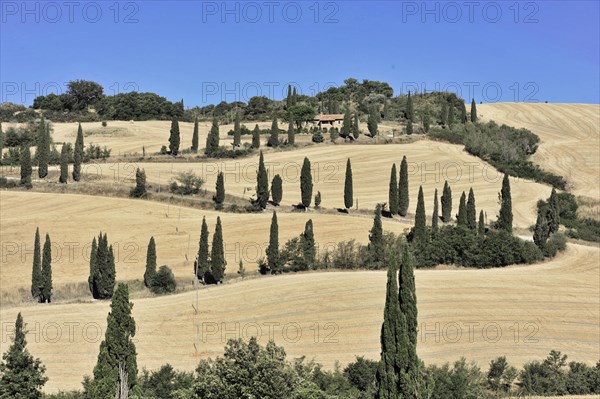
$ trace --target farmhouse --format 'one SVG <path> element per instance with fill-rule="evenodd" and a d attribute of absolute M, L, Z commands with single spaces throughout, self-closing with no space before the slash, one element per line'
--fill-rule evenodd
<path fill-rule="evenodd" d="M 337 127 L 341 129 L 344 116 L 343 114 L 321 114 L 317 116 L 311 121 L 313 125 L 317 125 L 321 128 Z"/>

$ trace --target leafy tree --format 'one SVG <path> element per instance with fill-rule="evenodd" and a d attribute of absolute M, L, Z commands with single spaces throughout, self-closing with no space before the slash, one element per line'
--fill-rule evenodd
<path fill-rule="evenodd" d="M 437 231 L 439 222 L 439 208 L 438 197 L 438 193 L 437 189 L 435 189 L 434 196 L 434 204 L 432 218 L 432 231 Z"/>
<path fill-rule="evenodd" d="M 344 205 L 346 209 L 352 208 L 354 200 L 353 199 L 353 182 L 352 169 L 350 159 L 349 157 L 347 160 L 345 176 L 344 191 Z"/>
<path fill-rule="evenodd" d="M 283 193 L 282 183 L 282 179 L 280 175 L 278 174 L 274 176 L 274 177 L 271 184 L 271 191 L 272 201 L 275 206 L 279 206 L 281 202 Z"/>
<path fill-rule="evenodd" d="M 301 171 L 300 181 L 301 191 L 301 200 L 302 205 L 306 208 L 310 206 L 312 199 L 313 184 L 312 181 L 311 165 L 309 159 L 305 156 L 303 163 Z"/>
<path fill-rule="evenodd" d="M 276 273 L 280 271 L 281 263 L 281 258 L 280 256 L 279 245 L 278 224 L 276 212 L 274 210 L 273 214 L 270 229 L 269 244 L 266 250 L 266 254 L 269 267 L 272 273 Z"/>
<path fill-rule="evenodd" d="M 408 211 L 409 203 L 409 197 L 408 174 L 408 166 L 406 156 L 403 156 L 400 167 L 399 184 L 399 191 L 398 189 L 399 197 L 398 203 L 399 209 L 399 214 L 402 216 L 406 216 Z"/>
<path fill-rule="evenodd" d="M 262 151 L 260 151 L 259 158 L 259 162 L 257 174 L 256 200 L 256 204 L 262 209 L 265 209 L 269 198 L 268 176 L 266 168 L 264 164 L 264 159 Z"/>
<path fill-rule="evenodd" d="M 260 130 L 258 126 L 258 124 L 256 124 L 252 133 L 252 143 L 251 148 L 255 148 L 256 149 L 260 148 Z"/>
<path fill-rule="evenodd" d="M 174 116 L 171 123 L 171 126 L 169 140 L 169 148 L 171 155 L 176 156 L 178 155 L 180 143 L 180 132 L 178 120 Z"/>
<path fill-rule="evenodd" d="M 399 197 L 398 188 L 397 173 L 396 164 L 394 163 L 391 169 L 390 181 L 389 186 L 389 210 L 392 215 L 398 214 L 399 208 Z"/>
<path fill-rule="evenodd" d="M 39 124 L 38 130 L 37 141 L 36 157 L 38 162 L 38 174 L 39 178 L 45 178 L 48 173 L 48 167 L 50 147 L 50 135 L 49 128 L 46 123 L 43 115 Z"/>
<path fill-rule="evenodd" d="M 477 218 L 475 200 L 474 193 L 472 188 L 470 188 L 467 201 L 466 210 L 467 226 L 472 230 L 477 230 Z"/>
<path fill-rule="evenodd" d="M 158 294 L 164 294 L 174 292 L 176 289 L 177 284 L 173 273 L 171 269 L 166 265 L 162 265 L 158 270 L 154 276 L 152 280 L 150 288 L 153 293 Z"/>
<path fill-rule="evenodd" d="M 374 265 L 380 264 L 384 259 L 385 246 L 383 234 L 383 230 L 381 218 L 381 205 L 378 203 L 375 209 L 373 225 L 369 235 L 369 243 L 367 249 L 370 255 L 370 258 Z"/>
<path fill-rule="evenodd" d="M 45 368 L 39 359 L 34 359 L 27 349 L 26 334 L 23 320 L 20 311 L 16 317 L 14 338 L 12 343 L 2 357 L 2 362 L 0 362 L 0 398 L 5 399 L 41 399 L 43 395 L 41 389 L 48 379 L 45 375 Z"/>
<path fill-rule="evenodd" d="M 52 268 L 51 264 L 52 260 L 51 251 L 51 243 L 50 238 L 48 234 L 46 234 L 45 242 L 43 248 L 42 256 L 41 273 L 41 280 L 42 284 L 41 289 L 41 302 L 44 303 L 45 302 L 50 303 L 52 295 Z"/>
<path fill-rule="evenodd" d="M 359 122 L 358 114 L 357 111 L 354 115 L 354 117 L 352 125 L 352 134 L 354 138 L 354 139 L 358 139 L 360 135 Z"/>
<path fill-rule="evenodd" d="M 215 189 L 216 193 L 213 197 L 213 200 L 215 204 L 216 209 L 222 209 L 225 198 L 224 176 L 223 172 L 219 172 L 217 176 Z"/>
<path fill-rule="evenodd" d="M 192 143 L 191 148 L 192 152 L 196 153 L 198 152 L 199 140 L 199 122 L 197 116 L 194 121 L 194 126 L 193 130 Z"/>
<path fill-rule="evenodd" d="M 487 376 L 488 386 L 492 391 L 506 393 L 510 392 L 514 381 L 518 374 L 516 368 L 509 366 L 505 356 L 496 358 L 490 362 L 489 370 Z"/>
<path fill-rule="evenodd" d="M 236 111 L 235 116 L 234 129 L 233 142 L 233 146 L 238 147 L 241 145 L 241 134 L 240 117 L 240 113 Z"/>
<path fill-rule="evenodd" d="M 96 365 L 93 371 L 93 379 L 87 379 L 84 383 L 86 397 L 101 399 L 115 399 L 115 388 L 120 382 L 119 367 L 125 371 L 129 390 L 136 385 L 137 377 L 137 370 L 136 350 L 133 338 L 136 333 L 136 324 L 131 313 L 134 304 L 129 301 L 129 290 L 127 284 L 119 283 L 116 289 L 111 304 L 111 310 L 108 315 L 105 337 L 101 343 Z"/>
<path fill-rule="evenodd" d="M 426 218 L 425 211 L 424 198 L 422 186 L 420 186 L 419 191 L 416 211 L 415 215 L 414 238 L 417 242 L 424 242 L 427 238 Z"/>
<path fill-rule="evenodd" d="M 148 244 L 146 260 L 146 266 L 144 276 L 144 283 L 147 288 L 151 287 L 154 278 L 156 274 L 157 261 L 156 252 L 156 247 L 154 237 L 151 237 Z"/>
<path fill-rule="evenodd" d="M 287 135 L 288 137 L 288 145 L 294 145 L 295 143 L 295 136 L 296 132 L 295 132 L 292 114 L 290 112 L 289 117 L 289 122 Z"/>
<path fill-rule="evenodd" d="M 32 188 L 32 180 L 31 178 L 32 172 L 31 155 L 29 145 L 25 143 L 21 146 L 20 157 L 20 184 L 28 189 Z"/>
<path fill-rule="evenodd" d="M 39 227 L 36 229 L 34 245 L 33 263 L 32 270 L 32 278 L 31 291 L 32 297 L 42 303 L 42 296 L 43 280 L 41 270 L 41 253 L 40 242 Z"/>
<path fill-rule="evenodd" d="M 218 215 L 215 230 L 213 237 L 211 256 L 211 274 L 214 279 L 217 283 L 222 281 L 223 279 L 226 266 L 227 263 L 225 259 L 222 228 L 221 221 L 220 217 Z"/>
<path fill-rule="evenodd" d="M 303 123 L 313 120 L 316 114 L 315 109 L 311 106 L 307 104 L 296 104 L 290 108 L 289 111 L 291 113 L 293 120 L 298 128 L 301 128 Z"/>
<path fill-rule="evenodd" d="M 67 183 L 68 177 L 68 146 L 64 142 L 61 149 L 60 164 L 60 175 L 59 182 L 62 183 Z"/>
<path fill-rule="evenodd" d="M 448 223 L 451 219 L 452 209 L 452 192 L 450 187 L 447 181 L 445 181 L 443 192 L 441 197 L 442 213 L 442 219 L 444 223 Z"/>
<path fill-rule="evenodd" d="M 372 108 L 368 116 L 368 120 L 367 123 L 369 132 L 371 137 L 375 137 L 378 133 L 378 126 L 379 118 L 376 113 L 377 113 L 376 109 Z"/>
<path fill-rule="evenodd" d="M 196 263 L 196 268 L 195 272 L 197 276 L 200 280 L 204 281 L 204 276 L 210 271 L 209 250 L 209 243 L 208 245 L 209 235 L 208 228 L 205 217 L 203 217 L 199 245 L 199 249 Z"/>
<path fill-rule="evenodd" d="M 81 123 L 79 123 L 78 130 L 74 147 L 74 152 L 73 156 L 74 162 L 72 176 L 74 181 L 80 181 L 81 175 L 81 165 L 84 160 L 84 138 Z"/>
<path fill-rule="evenodd" d="M 96 82 L 84 80 L 76 80 L 68 82 L 67 86 L 68 88 L 66 95 L 71 98 L 73 102 L 72 109 L 75 110 L 84 110 L 99 103 L 99 101 L 103 99 L 104 95 L 102 86 Z"/>
<path fill-rule="evenodd" d="M 478 119 L 477 114 L 476 106 L 474 98 L 473 97 L 471 104 L 471 113 L 470 111 L 471 122 L 475 123 L 477 120 Z"/>
<path fill-rule="evenodd" d="M 508 174 L 505 174 L 504 179 L 503 177 L 502 187 L 500 195 L 501 205 L 497 222 L 497 228 L 511 233 L 512 231 L 513 214 L 512 213 L 512 204 L 510 184 Z"/>
<path fill-rule="evenodd" d="M 267 143 L 267 146 L 272 147 L 278 147 L 279 145 L 279 130 L 278 126 L 277 117 L 278 116 L 274 115 L 271 127 L 270 136 Z"/>
<path fill-rule="evenodd" d="M 315 201 L 315 208 L 319 208 L 321 203 L 321 194 L 319 190 L 315 196 L 314 203 Z"/>
<path fill-rule="evenodd" d="M 461 122 L 462 124 L 466 124 L 468 120 L 466 106 L 464 101 L 462 101 L 461 104 Z"/>
<path fill-rule="evenodd" d="M 414 120 L 414 109 L 413 102 L 410 91 L 408 93 L 407 103 L 406 118 L 411 122 L 415 121 Z M 412 124 L 413 123 L 409 124 L 412 125 Z"/>
<path fill-rule="evenodd" d="M 481 210 L 479 215 L 478 228 L 478 235 L 482 235 L 481 236 L 485 235 L 485 227 L 484 214 L 483 210 Z"/>
<path fill-rule="evenodd" d="M 136 186 L 130 190 L 130 197 L 137 198 L 142 198 L 147 196 L 146 181 L 146 177 L 144 169 L 136 168 Z"/>
<path fill-rule="evenodd" d="M 218 119 L 215 117 L 212 122 L 211 130 L 207 136 L 206 142 L 205 153 L 206 156 L 210 157 L 218 150 L 220 141 Z"/>
<path fill-rule="evenodd" d="M 467 211 L 466 202 L 466 196 L 464 190 L 460 198 L 458 214 L 457 215 L 457 225 L 461 226 L 468 227 Z"/>

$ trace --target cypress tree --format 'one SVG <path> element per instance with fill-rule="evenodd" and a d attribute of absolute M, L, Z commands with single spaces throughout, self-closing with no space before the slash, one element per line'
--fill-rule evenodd
<path fill-rule="evenodd" d="M 341 130 L 341 135 L 344 139 L 345 138 L 350 136 L 352 132 L 352 116 L 350 112 L 350 108 L 351 107 L 347 106 L 344 115 L 343 124 Z"/>
<path fill-rule="evenodd" d="M 312 199 L 313 184 L 312 182 L 311 165 L 309 159 L 305 157 L 302 165 L 300 180 L 302 205 L 306 208 L 310 206 Z"/>
<path fill-rule="evenodd" d="M 407 107 L 406 116 L 409 121 L 412 122 L 414 121 L 414 111 L 413 102 L 410 91 L 408 92 Z"/>
<path fill-rule="evenodd" d="M 452 194 L 451 189 L 447 181 L 445 181 L 443 192 L 441 197 L 442 213 L 442 222 L 447 223 L 451 221 L 452 207 Z"/>
<path fill-rule="evenodd" d="M 423 119 L 422 120 L 423 124 L 423 128 L 426 134 L 427 133 L 428 133 L 430 129 L 430 125 L 431 121 L 430 120 L 430 116 L 428 112 L 426 110 L 423 115 Z"/>
<path fill-rule="evenodd" d="M 407 124 L 406 131 L 407 135 L 412 135 L 413 133 L 413 124 L 411 120 L 409 120 Z"/>
<path fill-rule="evenodd" d="M 471 104 L 471 112 L 470 116 L 471 118 L 471 122 L 475 123 L 478 120 L 477 113 L 476 105 L 473 97 Z"/>
<path fill-rule="evenodd" d="M 432 229 L 434 232 L 437 231 L 439 222 L 439 210 L 438 197 L 438 193 L 437 189 L 435 189 L 434 196 L 434 204 L 432 218 Z"/>
<path fill-rule="evenodd" d="M 534 243 L 543 251 L 546 247 L 546 243 L 550 233 L 550 229 L 549 222 L 546 217 L 547 213 L 543 209 L 539 209 L 537 214 L 537 218 L 534 230 L 533 239 Z"/>
<path fill-rule="evenodd" d="M 315 201 L 315 208 L 319 208 L 321 203 L 321 194 L 319 190 L 315 196 L 314 203 Z"/>
<path fill-rule="evenodd" d="M 288 145 L 294 145 L 295 143 L 295 132 L 293 120 L 293 115 L 290 111 L 289 116 L 289 122 L 287 136 L 288 134 Z"/>
<path fill-rule="evenodd" d="M 277 174 L 274 177 L 271 184 L 271 193 L 273 205 L 278 206 L 280 205 L 282 198 L 283 193 L 282 184 L 282 180 L 281 176 Z"/>
<path fill-rule="evenodd" d="M 37 143 L 36 156 L 38 163 L 38 174 L 39 178 L 43 178 L 47 176 L 48 172 L 48 166 L 50 147 L 50 143 L 49 128 L 46 124 L 44 117 L 42 115 L 38 129 Z"/>
<path fill-rule="evenodd" d="M 133 303 L 129 301 L 129 290 L 126 284 L 120 283 L 116 289 L 110 305 L 111 309 L 107 317 L 107 325 L 104 340 L 101 342 L 97 361 L 93 371 L 93 379 L 84 384 L 86 397 L 102 399 L 115 399 L 115 388 L 118 383 L 125 383 L 120 381 L 119 370 L 120 366 L 125 372 L 128 388 L 132 389 L 137 383 L 137 367 L 136 350 L 133 338 L 136 333 L 136 323 L 132 316 Z"/>
<path fill-rule="evenodd" d="M 156 274 L 157 261 L 156 256 L 156 250 L 155 241 L 153 237 L 151 237 L 147 248 L 146 265 L 144 276 L 144 283 L 147 288 L 149 288 L 152 286 L 153 280 Z"/>
<path fill-rule="evenodd" d="M 51 246 L 50 236 L 46 234 L 45 242 L 43 248 L 42 256 L 41 275 L 42 280 L 41 298 L 41 302 L 45 302 L 50 303 L 51 299 L 53 286 L 52 285 Z"/>
<path fill-rule="evenodd" d="M 252 133 L 252 141 L 251 148 L 257 149 L 260 148 L 260 130 L 258 124 L 256 124 Z"/>
<path fill-rule="evenodd" d="M 470 188 L 467 203 L 466 210 L 467 226 L 472 230 L 477 230 L 477 219 L 475 200 L 474 193 L 472 188 Z"/>
<path fill-rule="evenodd" d="M 500 193 L 501 201 L 501 205 L 497 223 L 497 228 L 512 233 L 512 224 L 513 220 L 512 207 L 512 203 L 510 185 L 508 174 L 505 174 L 502 184 L 501 195 Z"/>
<path fill-rule="evenodd" d="M 398 200 L 399 202 L 398 186 L 397 175 L 397 171 L 395 163 L 394 163 L 391 169 L 390 181 L 389 186 L 389 210 L 392 216 L 398 214 L 399 209 Z"/>
<path fill-rule="evenodd" d="M 478 235 L 485 235 L 485 227 L 484 214 L 483 210 L 481 210 L 479 215 L 478 228 Z"/>
<path fill-rule="evenodd" d="M 20 184 L 24 186 L 28 189 L 32 188 L 32 178 L 31 180 L 32 171 L 31 156 L 30 149 L 28 144 L 24 143 L 21 148 L 20 155 Z"/>
<path fill-rule="evenodd" d="M 414 273 L 414 261 L 408 245 L 402 244 L 402 250 L 401 263 L 399 274 L 399 293 L 400 311 L 406 316 L 407 329 L 407 333 L 410 344 L 407 348 L 408 356 L 407 370 L 413 369 L 415 372 L 418 365 L 416 350 L 417 342 L 417 327 L 418 327 L 416 291 Z"/>
<path fill-rule="evenodd" d="M 62 183 L 67 183 L 68 177 L 68 153 L 67 148 L 68 150 L 66 143 L 63 143 L 61 150 L 60 163 L 60 175 L 59 182 Z"/>
<path fill-rule="evenodd" d="M 240 117 L 240 113 L 236 111 L 235 116 L 234 129 L 233 142 L 233 146 L 238 148 L 241 144 L 241 134 Z"/>
<path fill-rule="evenodd" d="M 466 124 L 468 120 L 466 106 L 464 101 L 462 101 L 461 104 L 461 122 L 462 124 Z"/>
<path fill-rule="evenodd" d="M 378 133 L 378 117 L 375 112 L 377 112 L 375 108 L 372 108 L 368 116 L 368 120 L 367 123 L 369 132 L 371 137 L 375 137 Z"/>
<path fill-rule="evenodd" d="M 306 222 L 304 231 L 300 237 L 300 249 L 302 256 L 302 265 L 301 270 L 308 270 L 311 266 L 313 268 L 316 257 L 316 251 L 312 219 L 310 219 Z"/>
<path fill-rule="evenodd" d="M 354 139 L 358 139 L 359 135 L 360 135 L 359 122 L 358 113 L 355 113 L 352 125 L 352 134 L 354 138 Z"/>
<path fill-rule="evenodd" d="M 448 106 L 446 101 L 442 102 L 440 118 L 441 123 L 443 126 L 447 125 L 448 121 Z"/>
<path fill-rule="evenodd" d="M 298 96 L 296 87 L 294 85 L 292 95 L 293 100 L 292 105 L 296 105 L 298 100 Z"/>
<path fill-rule="evenodd" d="M 180 143 L 180 132 L 178 120 L 174 116 L 171 123 L 170 135 L 169 140 L 169 147 L 171 155 L 176 156 L 178 155 Z"/>
<path fill-rule="evenodd" d="M 220 142 L 219 127 L 217 118 L 215 117 L 212 122 L 211 130 L 207 136 L 206 142 L 205 155 L 210 157 L 218 150 Z"/>
<path fill-rule="evenodd" d="M 3 362 L 0 362 L 0 398 L 31 399 L 41 399 L 43 396 L 41 389 L 48 379 L 45 375 L 45 368 L 39 359 L 34 359 L 27 349 L 26 334 L 25 327 L 21 313 L 19 312 L 16 319 L 15 326 L 14 338 L 12 343 L 2 357 Z"/>
<path fill-rule="evenodd" d="M 426 220 L 424 198 L 422 186 L 420 186 L 419 191 L 416 211 L 415 216 L 414 237 L 415 241 L 419 242 L 423 242 L 427 239 Z"/>
<path fill-rule="evenodd" d="M 457 225 L 460 226 L 468 227 L 467 211 L 466 204 L 466 196 L 464 190 L 460 198 L 458 214 L 457 215 Z"/>
<path fill-rule="evenodd" d="M 1 161 L 3 149 L 4 147 L 4 135 L 2 129 L 2 125 L 0 121 L 0 161 Z"/>
<path fill-rule="evenodd" d="M 256 203 L 261 209 L 265 209 L 268 201 L 269 196 L 268 177 L 267 171 L 264 164 L 264 159 L 262 151 L 260 151 L 259 158 L 259 162 L 257 174 Z"/>
<path fill-rule="evenodd" d="M 98 240 L 98 244 L 95 258 L 93 259 L 94 263 L 90 262 L 90 270 L 94 272 L 91 276 L 92 294 L 95 299 L 108 299 L 112 298 L 115 284 L 115 278 L 116 276 L 114 255 L 112 246 L 108 245 L 107 235 L 100 233 Z"/>
<path fill-rule="evenodd" d="M 130 196 L 136 198 L 142 198 L 147 196 L 146 181 L 146 177 L 144 169 L 136 168 L 136 186 L 130 190 Z"/>
<path fill-rule="evenodd" d="M 408 168 L 406 156 L 403 156 L 400 167 L 399 184 L 399 188 L 398 192 L 399 196 L 398 204 L 399 208 L 399 214 L 402 216 L 406 216 L 408 211 L 409 203 L 409 196 L 408 173 Z"/>
<path fill-rule="evenodd" d="M 97 293 L 95 289 L 95 283 L 97 271 L 97 252 L 98 250 L 96 238 L 94 237 L 92 242 L 90 256 L 88 284 L 90 292 L 92 294 L 93 298 L 97 298 Z"/>
<path fill-rule="evenodd" d="M 220 218 L 218 215 L 217 219 L 215 231 L 213 238 L 211 256 L 211 273 L 216 282 L 221 282 L 224 276 L 225 269 L 227 261 L 225 260 L 222 227 Z"/>
<path fill-rule="evenodd" d="M 31 291 L 32 297 L 38 301 L 38 302 L 42 302 L 42 293 L 43 281 L 41 271 L 41 251 L 40 242 L 39 227 L 36 229 L 34 245 L 33 263 L 32 270 L 32 278 Z"/>
<path fill-rule="evenodd" d="M 274 210 L 273 214 L 270 229 L 269 244 L 266 250 L 266 253 L 268 265 L 272 273 L 274 274 L 280 271 L 280 261 L 281 263 L 279 248 L 278 223 L 276 213 Z"/>
<path fill-rule="evenodd" d="M 196 153 L 198 152 L 199 140 L 199 122 L 197 116 L 194 121 L 193 135 L 192 138 L 192 144 L 191 148 L 192 152 Z"/>
<path fill-rule="evenodd" d="M 278 116 L 274 115 L 271 127 L 271 131 L 269 139 L 266 146 L 275 147 L 279 146 L 279 130 L 278 126 L 277 117 Z"/>
<path fill-rule="evenodd" d="M 216 193 L 213 198 L 213 200 L 215 204 L 216 209 L 222 209 L 225 197 L 224 175 L 223 172 L 219 172 L 217 176 L 215 189 Z"/>
<path fill-rule="evenodd" d="M 448 125 L 450 125 L 454 124 L 455 120 L 455 111 L 454 104 L 451 102 L 449 102 L 448 107 Z"/>
<path fill-rule="evenodd" d="M 288 109 L 288 110 L 293 106 L 293 102 L 292 89 L 291 85 L 288 85 L 287 95 L 286 100 L 286 109 Z"/>
<path fill-rule="evenodd" d="M 549 234 L 552 234 L 558 231 L 559 226 L 560 222 L 560 207 L 558 197 L 555 189 L 553 188 L 550 196 L 548 202 L 547 213 L 546 218 L 548 222 L 549 228 Z"/>
<path fill-rule="evenodd" d="M 354 201 L 353 196 L 353 182 L 352 169 L 350 159 L 349 157 L 347 160 L 345 176 L 344 191 L 344 205 L 346 209 L 351 209 Z"/>
<path fill-rule="evenodd" d="M 204 275 L 210 271 L 209 250 L 209 243 L 208 245 L 209 235 L 208 228 L 205 217 L 203 217 L 201 229 L 201 233 L 200 237 L 199 246 L 196 269 L 195 271 L 198 279 L 204 282 Z"/>
<path fill-rule="evenodd" d="M 383 232 L 381 217 L 381 205 L 377 204 L 375 211 L 374 219 L 372 228 L 369 235 L 369 243 L 367 247 L 371 260 L 375 266 L 379 265 L 384 259 L 385 245 L 384 243 Z"/>
<path fill-rule="evenodd" d="M 74 162 L 72 176 L 74 181 L 80 181 L 81 175 L 81 166 L 83 162 L 84 158 L 84 138 L 81 123 L 79 123 L 78 130 L 74 147 Z"/>

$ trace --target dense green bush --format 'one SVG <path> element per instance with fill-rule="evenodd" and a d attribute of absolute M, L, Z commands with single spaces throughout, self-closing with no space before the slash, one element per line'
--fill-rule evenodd
<path fill-rule="evenodd" d="M 171 182 L 169 186 L 170 192 L 174 194 L 181 195 L 195 195 L 199 193 L 203 186 L 205 182 L 201 177 L 197 176 L 194 172 L 190 170 L 191 171 L 179 172 L 178 175 Z"/>
<path fill-rule="evenodd" d="M 150 288 L 153 293 L 159 294 L 170 293 L 175 291 L 176 287 L 176 283 L 174 275 L 169 267 L 165 265 L 159 267 L 159 269 L 152 279 Z"/>
<path fill-rule="evenodd" d="M 567 228 L 566 235 L 571 238 L 594 242 L 600 242 L 600 221 L 589 218 L 582 218 L 577 215 L 579 205 L 575 195 L 568 193 L 557 193 L 559 211 L 560 223 Z M 548 200 L 539 200 L 537 204 L 538 210 L 547 206 Z"/>

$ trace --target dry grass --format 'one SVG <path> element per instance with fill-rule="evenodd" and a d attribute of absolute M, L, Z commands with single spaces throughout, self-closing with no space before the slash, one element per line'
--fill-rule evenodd
<path fill-rule="evenodd" d="M 552 104 L 530 103 L 497 103 L 477 105 L 478 115 L 485 120 L 495 120 L 496 122 L 529 129 L 541 137 L 541 145 L 532 160 L 547 170 L 553 172 L 566 178 L 571 187 L 570 191 L 577 195 L 582 195 L 596 199 L 600 197 L 600 188 L 598 181 L 600 174 L 600 105 L 584 104 Z"/>
<path fill-rule="evenodd" d="M 344 365 L 359 354 L 375 360 L 379 355 L 379 332 L 382 319 L 386 275 L 381 271 L 356 271 L 300 274 L 258 278 L 165 297 L 134 299 L 133 313 L 138 327 L 136 341 L 139 367 L 155 368 L 169 360 L 175 367 L 192 370 L 200 358 L 221 355 L 225 339 L 260 333 L 260 342 L 267 343 L 271 324 L 275 341 L 284 346 L 291 357 L 306 355 L 330 368 L 337 359 Z M 592 363 L 598 360 L 600 348 L 599 281 L 598 249 L 571 244 L 564 255 L 544 264 L 487 270 L 420 270 L 416 272 L 420 333 L 418 350 L 425 363 L 443 363 L 464 356 L 485 368 L 491 359 L 505 354 L 512 365 L 519 366 L 530 360 L 544 358 L 552 348 L 568 354 L 570 359 Z M 95 338 L 97 328 L 104 330 L 109 302 L 89 302 L 72 304 L 24 305 L 18 308 L 3 308 L 0 312 L 1 323 L 12 323 L 18 310 L 22 312 L 31 332 L 28 339 L 31 352 L 42 359 L 48 368 L 48 391 L 79 387 L 83 374 L 92 372 L 101 338 Z M 70 337 L 67 323 L 75 323 Z M 57 327 L 63 335 L 55 342 Z M 85 327 L 88 339 L 82 338 Z M 217 332 L 208 334 L 215 327 Z"/>

